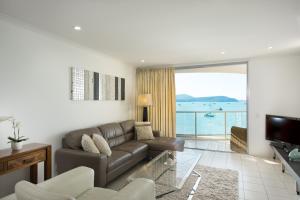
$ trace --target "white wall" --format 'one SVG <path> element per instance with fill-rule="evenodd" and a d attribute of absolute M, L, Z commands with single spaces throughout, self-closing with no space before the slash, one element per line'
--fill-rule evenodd
<path fill-rule="evenodd" d="M 55 150 L 61 146 L 61 139 L 64 134 L 71 130 L 93 126 L 108 122 L 114 122 L 133 118 L 134 108 L 134 100 L 135 68 L 126 65 L 110 57 L 63 40 L 30 28 L 22 28 L 23 25 L 12 23 L 0 18 L 0 116 L 13 115 L 24 124 L 20 133 L 30 138 L 29 142 L 36 142 L 52 144 L 54 154 Z M 126 101 L 84 101 L 76 102 L 70 100 L 70 75 L 69 66 L 83 66 L 87 69 L 102 73 L 120 76 L 126 78 Z M 15 183 L 25 177 L 24 175 L 28 177 L 27 171 L 14 173 L 0 177 L 0 197 L 12 191 Z M 0 123 L 0 149 L 8 147 L 6 138 L 11 134 L 10 123 Z M 73 34 L 82 34 L 77 32 Z"/>
<path fill-rule="evenodd" d="M 250 59 L 248 69 L 249 95 L 249 152 L 251 155 L 255 155 L 263 157 L 271 157 L 272 152 L 269 146 L 269 142 L 265 140 L 265 114 L 272 114 L 296 117 L 300 117 L 300 55 L 279 56 Z"/>

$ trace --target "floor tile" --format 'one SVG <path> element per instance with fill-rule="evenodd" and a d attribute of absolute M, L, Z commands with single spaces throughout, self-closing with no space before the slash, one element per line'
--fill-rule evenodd
<path fill-rule="evenodd" d="M 270 187 L 266 186 L 267 194 L 273 196 L 271 195 L 276 196 L 274 195 L 281 196 L 288 196 L 292 194 L 286 189 L 284 188 L 278 188 Z"/>
<path fill-rule="evenodd" d="M 259 184 L 244 182 L 244 190 L 254 191 L 257 192 L 261 192 L 265 193 L 265 190 L 264 185 L 260 184 Z"/>
<path fill-rule="evenodd" d="M 244 182 L 258 184 L 263 185 L 263 180 L 260 178 L 254 177 L 244 176 L 243 179 Z"/>
<path fill-rule="evenodd" d="M 254 191 L 244 190 L 245 198 L 245 200 L 268 200 L 268 198 L 265 192 L 258 192 Z"/>
<path fill-rule="evenodd" d="M 268 199 L 271 200 L 300 200 L 300 196 L 299 198 L 297 195 L 290 195 L 286 196 L 278 195 L 268 195 Z"/>
<path fill-rule="evenodd" d="M 268 179 L 270 180 L 263 179 L 263 182 L 266 187 L 279 188 L 285 188 L 285 186 L 282 181 L 280 181 L 273 179 L 275 180 L 272 180 Z"/>
<path fill-rule="evenodd" d="M 244 198 L 244 189 L 241 189 L 240 187 L 239 192 L 239 200 L 244 200 L 245 196 Z"/>
<path fill-rule="evenodd" d="M 260 178 L 260 176 L 259 172 L 251 171 L 242 171 L 243 176 L 247 176 L 251 177 Z"/>

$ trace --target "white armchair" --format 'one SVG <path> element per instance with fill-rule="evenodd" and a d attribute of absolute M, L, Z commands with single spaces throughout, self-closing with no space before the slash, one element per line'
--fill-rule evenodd
<path fill-rule="evenodd" d="M 37 185 L 32 184 L 26 181 L 21 181 L 15 185 L 15 194 L 6 197 L 0 200 L 31 200 L 35 199 L 44 200 L 142 200 L 155 200 L 155 186 L 153 181 L 146 179 L 137 179 L 130 183 L 118 192 L 113 190 L 101 188 L 94 187 L 94 172 L 92 169 L 85 167 L 78 167 L 39 184 Z"/>

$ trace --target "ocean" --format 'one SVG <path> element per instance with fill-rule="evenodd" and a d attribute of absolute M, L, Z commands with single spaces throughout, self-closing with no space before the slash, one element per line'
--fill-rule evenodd
<path fill-rule="evenodd" d="M 195 133 L 198 135 L 220 135 L 229 134 L 232 126 L 235 126 L 247 128 L 247 101 L 239 101 L 237 102 L 176 102 L 176 133 L 182 135 L 195 135 Z"/>

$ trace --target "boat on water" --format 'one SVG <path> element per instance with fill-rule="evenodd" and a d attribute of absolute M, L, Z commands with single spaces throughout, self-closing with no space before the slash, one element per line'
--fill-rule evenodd
<path fill-rule="evenodd" d="M 204 117 L 209 117 L 210 118 L 215 117 L 215 114 L 211 113 L 213 112 L 209 112 L 205 114 Z"/>
<path fill-rule="evenodd" d="M 221 107 L 216 110 L 220 111 L 223 111 L 223 108 Z"/>

